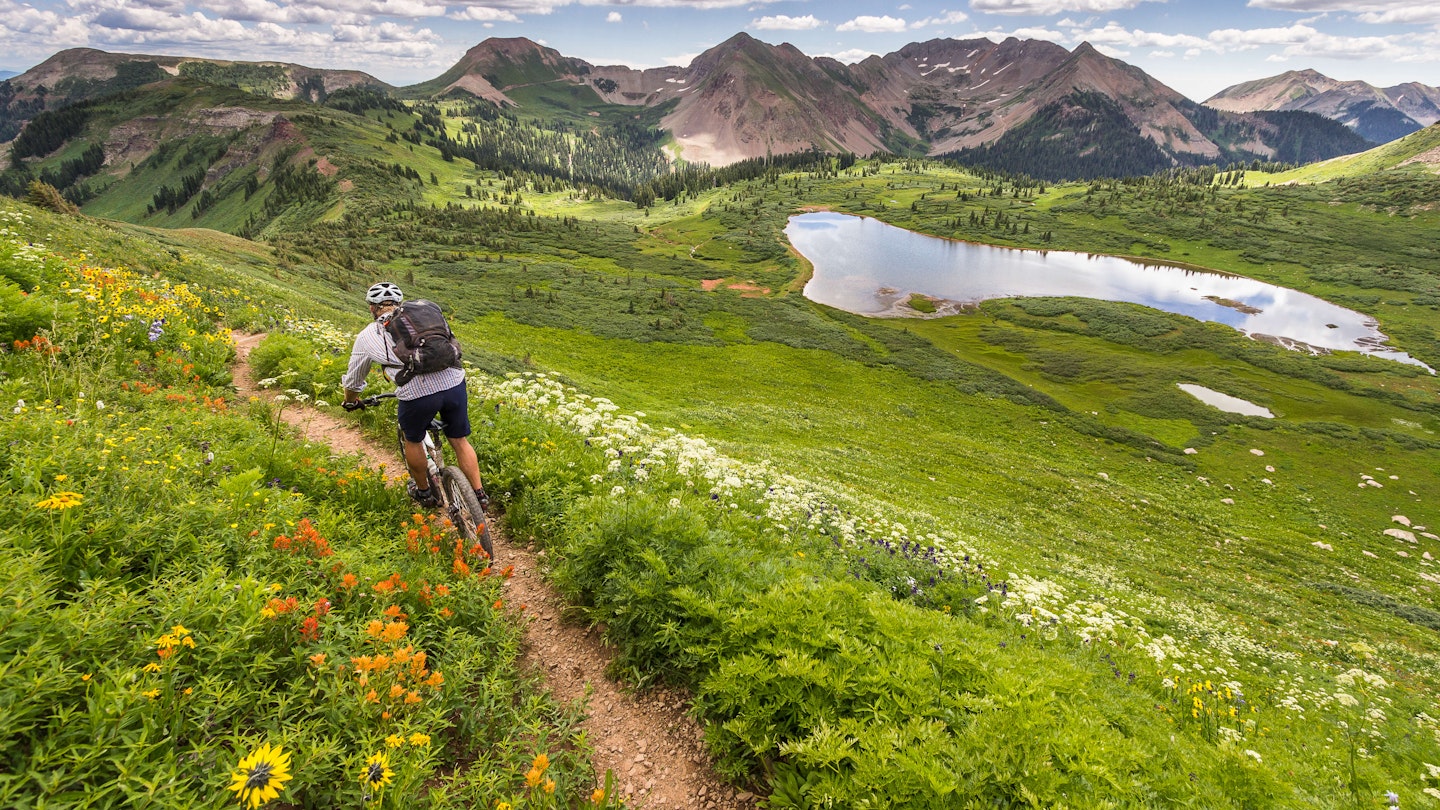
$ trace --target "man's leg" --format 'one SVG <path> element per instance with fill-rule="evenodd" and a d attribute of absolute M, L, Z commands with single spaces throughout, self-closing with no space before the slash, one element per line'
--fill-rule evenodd
<path fill-rule="evenodd" d="M 429 481 L 427 460 L 425 455 L 423 442 L 412 442 L 407 439 L 404 443 L 404 456 L 409 473 L 417 488 L 428 489 L 430 485 Z"/>
<path fill-rule="evenodd" d="M 483 491 L 477 456 L 467 437 L 449 438 L 451 446 L 455 453 L 458 466 L 477 493 Z"/>

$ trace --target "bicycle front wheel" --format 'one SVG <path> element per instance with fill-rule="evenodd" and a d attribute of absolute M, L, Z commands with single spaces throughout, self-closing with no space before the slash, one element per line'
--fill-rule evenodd
<path fill-rule="evenodd" d="M 446 498 L 447 515 L 460 533 L 461 537 L 467 540 L 478 539 L 483 549 L 493 562 L 494 558 L 493 543 L 486 516 L 468 480 L 457 467 L 447 466 L 441 470 L 441 482 Z"/>

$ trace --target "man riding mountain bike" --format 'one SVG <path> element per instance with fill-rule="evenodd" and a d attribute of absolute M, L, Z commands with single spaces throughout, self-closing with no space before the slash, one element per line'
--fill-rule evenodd
<path fill-rule="evenodd" d="M 407 488 L 409 495 L 423 507 L 432 508 L 439 504 L 438 493 L 431 491 L 423 442 L 427 426 L 437 414 L 444 423 L 444 432 L 456 456 L 457 465 L 475 491 L 481 506 L 488 504 L 479 472 L 477 456 L 467 437 L 471 432 L 464 370 L 457 365 L 411 376 L 400 373 L 405 364 L 400 358 L 395 339 L 386 326 L 404 299 L 401 289 L 391 282 L 380 282 L 370 287 L 365 297 L 374 321 L 356 336 L 346 373 L 341 380 L 345 395 L 343 406 L 349 411 L 360 407 L 360 394 L 366 387 L 366 378 L 373 364 L 378 364 L 388 379 L 397 383 L 396 396 L 398 403 L 397 417 L 404 439 L 404 456 L 411 480 Z"/>

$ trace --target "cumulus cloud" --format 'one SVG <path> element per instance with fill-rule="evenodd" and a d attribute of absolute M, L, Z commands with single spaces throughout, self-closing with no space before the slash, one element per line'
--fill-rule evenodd
<path fill-rule="evenodd" d="M 779 0 L 578 0 L 583 5 L 618 5 L 705 10 L 723 9 L 767 4 Z M 565 0 L 554 5 L 567 5 L 570 0 Z"/>
<path fill-rule="evenodd" d="M 612 11 L 607 14 L 606 21 L 608 23 L 620 23 L 623 19 L 620 12 Z"/>
<path fill-rule="evenodd" d="M 1071 36 L 1073 41 L 1089 41 L 1098 48 L 1105 46 L 1120 48 L 1200 49 L 1217 50 L 1220 46 L 1205 38 L 1187 34 L 1168 34 L 1149 32 L 1138 29 L 1129 29 L 1114 22 L 1109 22 L 1104 28 L 1072 31 Z"/>
<path fill-rule="evenodd" d="M 9 32 L 19 34 L 47 34 L 60 25 L 62 18 L 53 12 L 40 10 L 28 5 L 23 5 L 6 0 L 0 0 L 0 32 Z"/>
<path fill-rule="evenodd" d="M 1320 35 L 1316 29 L 1305 25 L 1296 25 L 1283 28 L 1240 29 L 1221 29 L 1210 32 L 1206 39 L 1227 50 L 1251 50 L 1264 46 L 1294 46 L 1307 42 Z"/>
<path fill-rule="evenodd" d="M 881 55 L 872 51 L 864 49 L 849 49 L 843 51 L 827 54 L 818 54 L 815 56 L 831 58 L 846 64 L 854 64 L 872 56 Z"/>
<path fill-rule="evenodd" d="M 486 7 L 469 7 L 451 14 L 449 18 L 461 21 L 476 21 L 485 23 L 504 22 L 521 22 L 520 18 L 511 11 Z"/>
<path fill-rule="evenodd" d="M 1354 37 L 1317 34 L 1302 42 L 1289 45 L 1279 54 L 1283 58 L 1303 58 L 1308 59 L 1323 58 L 1345 60 L 1366 60 L 1376 58 L 1390 58 L 1399 59 L 1411 50 L 1385 37 Z"/>
<path fill-rule="evenodd" d="M 195 6 L 222 18 L 247 22 L 268 22 L 280 24 L 359 24 L 365 21 L 365 16 L 352 12 L 328 8 L 315 4 L 291 5 L 280 5 L 269 0 L 204 0 Z"/>
<path fill-rule="evenodd" d="M 1406 6 L 1380 11 L 1368 11 L 1358 14 L 1357 18 L 1366 23 L 1383 25 L 1398 24 L 1440 24 L 1440 7 L 1433 4 Z"/>
<path fill-rule="evenodd" d="M 1076 12 L 1082 13 L 1109 12 L 1131 9 L 1145 2 L 1156 2 L 1161 0 L 972 0 L 971 10 L 983 13 L 1043 16 Z"/>
<path fill-rule="evenodd" d="M 1350 12 L 1383 10 L 1395 7 L 1398 3 L 1385 0 L 1361 0 L 1357 3 L 1346 0 L 1248 0 L 1247 7 L 1255 8 L 1303 13 L 1324 12 Z"/>
<path fill-rule="evenodd" d="M 1112 21 L 1102 28 L 1074 29 L 1065 38 L 1047 37 L 1055 41 L 1090 41 L 1101 53 L 1122 58 L 1139 49 L 1150 49 L 1151 56 L 1172 56 L 1178 52 L 1192 58 L 1207 53 L 1212 54 L 1269 51 L 1265 61 L 1280 62 L 1303 59 L 1309 61 L 1320 59 L 1349 60 L 1386 60 L 1396 62 L 1440 61 L 1434 45 L 1440 44 L 1440 32 L 1378 36 L 1350 36 L 1325 33 L 1308 24 L 1297 23 L 1289 26 L 1246 29 L 1230 28 L 1213 30 L 1204 36 L 1188 34 L 1166 34 L 1126 28 Z"/>
<path fill-rule="evenodd" d="M 907 25 L 906 20 L 887 16 L 874 16 L 862 15 L 839 25 L 835 30 L 842 32 L 891 33 L 906 31 Z"/>
<path fill-rule="evenodd" d="M 967 20 L 968 16 L 963 12 L 942 10 L 939 15 L 912 22 L 909 26 L 912 29 L 917 29 L 935 26 L 958 24 Z"/>
<path fill-rule="evenodd" d="M 783 15 L 761 17 L 751 21 L 749 27 L 758 30 L 808 30 L 817 28 L 823 23 L 813 15 L 806 15 L 802 17 L 794 17 Z"/>
<path fill-rule="evenodd" d="M 1348 14 L 1365 23 L 1382 25 L 1401 24 L 1440 24 L 1440 8 L 1432 2 L 1416 2 L 1412 0 L 1360 0 L 1354 3 L 1347 0 L 1249 0 L 1247 6 L 1254 8 L 1301 13 L 1336 14 Z M 1317 17 L 1302 22 L 1314 22 Z"/>
<path fill-rule="evenodd" d="M 1012 37 L 1022 40 L 1033 39 L 1062 43 L 1066 41 L 1066 35 L 1061 32 L 1040 27 L 1022 27 L 1007 31 L 996 29 L 984 32 L 983 36 L 995 41 L 1000 41 Z"/>

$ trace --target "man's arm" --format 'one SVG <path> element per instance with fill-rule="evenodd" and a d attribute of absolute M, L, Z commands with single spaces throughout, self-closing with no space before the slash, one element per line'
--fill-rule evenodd
<path fill-rule="evenodd" d="M 367 345 L 370 332 L 368 328 L 357 337 L 353 346 L 346 372 L 342 378 L 341 385 L 345 393 L 345 402 L 353 402 L 359 400 L 359 395 L 366 386 L 366 378 L 373 362 Z"/>

